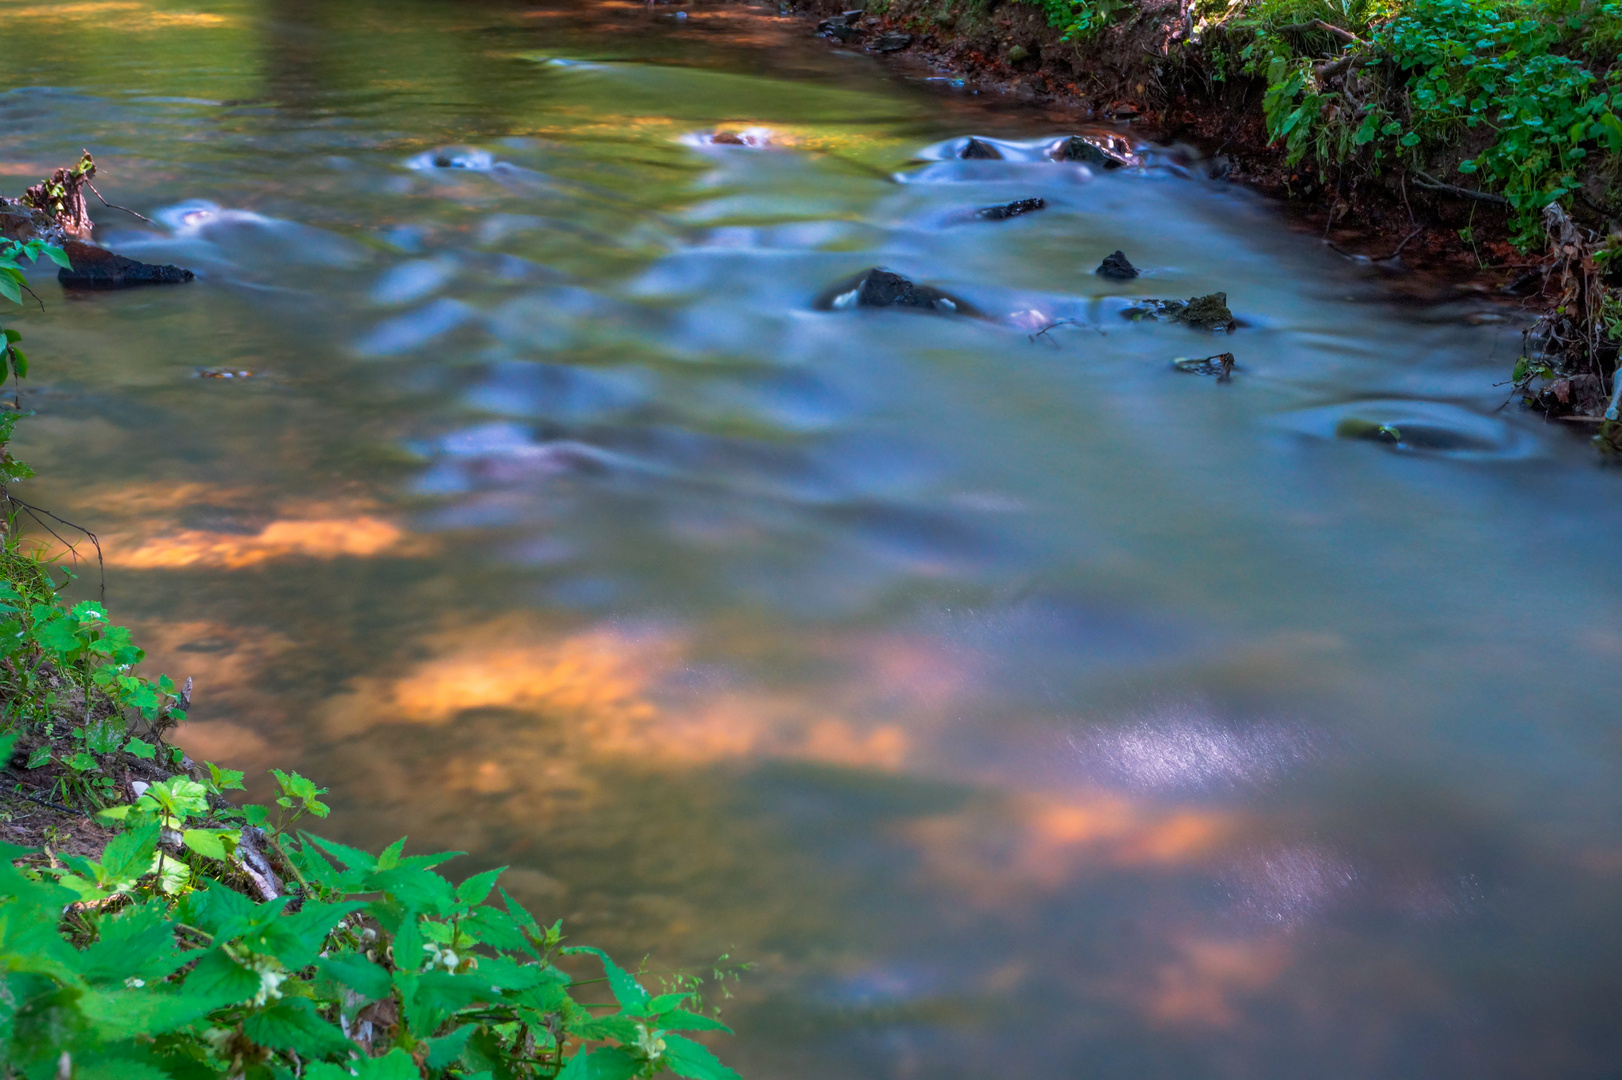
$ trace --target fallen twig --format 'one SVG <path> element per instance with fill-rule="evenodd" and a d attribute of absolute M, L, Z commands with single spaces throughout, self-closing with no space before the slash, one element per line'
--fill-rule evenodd
<path fill-rule="evenodd" d="M 1347 44 L 1358 45 L 1366 44 L 1363 40 L 1354 34 L 1348 31 L 1319 19 L 1315 19 L 1304 22 L 1286 25 L 1277 28 L 1276 33 L 1298 33 L 1316 30 L 1328 33 Z"/>
<path fill-rule="evenodd" d="M 11 793 L 28 801 L 57 811 L 74 815 L 79 815 L 81 811 L 31 795 L 23 791 L 14 789 Z M 21 778 L 9 770 L 5 770 L 7 776 L 21 783 Z"/>
<path fill-rule="evenodd" d="M 1509 206 L 1509 201 L 1501 195 L 1469 189 L 1442 182 L 1424 172 L 1416 171 L 1416 183 L 1422 187 L 1447 193 L 1496 205 Z"/>
<path fill-rule="evenodd" d="M 7 491 L 0 489 L 0 499 L 13 503 L 20 507 L 78 558 L 77 545 L 68 541 L 42 520 L 40 514 L 61 524 L 81 532 L 91 541 L 97 553 L 100 582 L 100 601 L 105 605 L 106 595 L 105 564 L 97 536 L 86 528 L 61 518 L 53 513 L 34 506 L 18 498 Z"/>
<path fill-rule="evenodd" d="M 124 211 L 149 224 L 155 224 L 150 219 L 139 213 L 131 209 L 117 204 L 113 204 L 106 200 L 95 186 L 87 179 L 86 184 L 90 189 L 103 203 L 107 207 Z"/>

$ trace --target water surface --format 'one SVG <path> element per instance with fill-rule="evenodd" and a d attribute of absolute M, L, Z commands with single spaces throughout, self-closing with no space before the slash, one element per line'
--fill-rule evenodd
<path fill-rule="evenodd" d="M 248 769 L 293 765 L 332 788 L 336 838 L 464 850 L 463 873 L 501 864 L 540 914 L 657 969 L 704 964 L 723 953 L 755 963 L 727 1014 L 741 1035 L 725 1051 L 750 1077 L 1589 1077 L 1617 1068 L 1622 870 L 1616 723 L 1622 641 L 1616 480 L 1572 437 L 1500 405 L 1516 324 L 1477 325 L 1484 297 L 1416 303 L 1284 225 L 1275 207 L 1202 176 L 1189 154 L 1145 146 L 1147 167 L 1100 174 L 1041 155 L 1079 120 L 990 104 L 806 38 L 803 26 L 748 7 L 427 2 L 176 0 L 44 5 L 0 0 L 0 189 L 9 194 L 89 147 L 109 194 L 156 224 L 98 209 L 98 237 L 131 256 L 195 268 L 187 288 L 67 297 L 42 277 L 46 309 L 21 316 L 37 364 L 19 453 L 41 472 L 32 497 L 101 533 L 113 614 L 138 626 L 157 670 L 197 679 L 193 751 Z M 876 264 L 949 291 L 985 317 L 813 308 L 828 286 Z M 1122 318 L 1133 299 L 1225 292 L 1244 326 L 1229 337 Z M 1232 350 L 1240 368 L 1230 384 L 1175 371 L 1171 360 Z M 1044 211 L 989 223 L 974 208 L 1036 195 Z M 1117 247 L 1146 272 L 1127 284 L 1091 273 Z M 1349 419 L 1406 433 L 1401 442 L 1336 438 Z M 952 159 L 971 133 L 1005 148 L 1001 162 Z"/>

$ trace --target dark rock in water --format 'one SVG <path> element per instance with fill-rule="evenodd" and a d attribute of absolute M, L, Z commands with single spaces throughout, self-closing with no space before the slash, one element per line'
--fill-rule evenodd
<path fill-rule="evenodd" d="M 935 288 L 916 284 L 900 275 L 881 268 L 873 268 L 828 289 L 812 303 L 819 310 L 840 310 L 853 307 L 901 307 L 966 314 L 974 313 L 968 305 Z"/>
<path fill-rule="evenodd" d="M 737 134 L 732 132 L 721 131 L 714 133 L 711 137 L 712 144 L 725 145 L 746 145 L 744 138 Z"/>
<path fill-rule="evenodd" d="M 1002 154 L 994 145 L 971 136 L 959 152 L 958 157 L 965 160 L 1002 160 Z"/>
<path fill-rule="evenodd" d="M 177 284 L 193 280 L 194 272 L 171 265 L 153 265 L 122 257 L 102 248 L 76 241 L 68 241 L 64 247 L 73 269 L 59 269 L 58 280 L 67 289 L 111 289 L 150 284 Z"/>
<path fill-rule="evenodd" d="M 1180 320 L 1191 326 L 1209 329 L 1232 329 L 1235 324 L 1235 319 L 1227 305 L 1225 292 L 1218 292 L 1204 296 L 1191 298 Z"/>
<path fill-rule="evenodd" d="M 1003 220 L 1045 208 L 1045 200 L 1039 197 L 1016 200 L 1007 204 L 985 207 L 976 211 L 977 216 L 990 220 Z"/>
<path fill-rule="evenodd" d="M 1095 270 L 1095 274 L 1113 280 L 1131 280 L 1139 276 L 1139 271 L 1130 262 L 1122 250 L 1117 250 L 1111 254 L 1105 257 L 1099 267 Z"/>
<path fill-rule="evenodd" d="M 825 31 L 825 35 L 847 43 L 861 35 L 861 30 L 857 27 L 834 22 Z"/>
<path fill-rule="evenodd" d="M 909 47 L 913 40 L 911 34 L 901 33 L 887 33 L 878 37 L 870 47 L 875 51 L 883 53 L 889 53 L 903 50 Z"/>
<path fill-rule="evenodd" d="M 1114 169 L 1135 163 L 1126 140 L 1111 136 L 1109 142 L 1116 145 L 1104 146 L 1103 141 L 1077 136 L 1072 136 L 1057 147 L 1052 154 L 1059 160 L 1077 162 L 1104 169 Z"/>
<path fill-rule="evenodd" d="M 1150 318 L 1158 321 L 1179 322 L 1197 329 L 1232 331 L 1238 324 L 1227 305 L 1225 292 L 1218 292 L 1186 301 L 1153 299 L 1140 300 L 1137 305 L 1122 312 L 1123 317 L 1135 320 Z"/>

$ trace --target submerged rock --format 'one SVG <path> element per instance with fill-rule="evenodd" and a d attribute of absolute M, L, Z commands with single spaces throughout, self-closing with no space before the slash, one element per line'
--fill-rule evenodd
<path fill-rule="evenodd" d="M 853 307 L 903 307 L 944 312 L 968 314 L 973 312 L 968 305 L 935 288 L 916 284 L 900 275 L 881 268 L 873 268 L 826 291 L 812 304 L 819 310 L 841 310 Z"/>
<path fill-rule="evenodd" d="M 1121 313 L 1124 317 L 1135 320 L 1150 318 L 1158 321 L 1179 322 L 1197 329 L 1232 331 L 1238 324 L 1228 307 L 1225 291 L 1205 295 L 1191 298 L 1187 301 L 1154 299 L 1144 299 Z"/>
<path fill-rule="evenodd" d="M 1235 356 L 1230 351 L 1201 358 L 1177 358 L 1172 361 L 1174 369 L 1182 373 L 1202 375 L 1216 376 L 1219 382 L 1228 382 L 1236 366 Z"/>
<path fill-rule="evenodd" d="M 109 289 L 151 284 L 177 284 L 194 280 L 193 272 L 176 266 L 147 264 L 121 256 L 102 248 L 76 241 L 69 241 L 64 245 L 73 269 L 59 269 L 58 280 L 67 289 Z"/>
<path fill-rule="evenodd" d="M 1003 156 L 998 148 L 987 142 L 971 136 L 960 150 L 957 156 L 964 160 L 1001 160 Z"/>
<path fill-rule="evenodd" d="M 1045 208 L 1045 200 L 1039 197 L 1016 200 L 1010 203 L 982 208 L 976 211 L 978 217 L 990 220 L 1004 220 Z"/>
<path fill-rule="evenodd" d="M 1131 280 L 1139 276 L 1139 271 L 1130 262 L 1123 252 L 1119 249 L 1104 258 L 1099 267 L 1095 270 L 1095 274 L 1113 280 Z"/>

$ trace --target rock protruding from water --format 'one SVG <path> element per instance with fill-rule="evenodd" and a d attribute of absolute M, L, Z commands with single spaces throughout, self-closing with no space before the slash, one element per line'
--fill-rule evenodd
<path fill-rule="evenodd" d="M 913 39 L 910 34 L 898 32 L 882 34 L 871 45 L 872 50 L 881 53 L 891 53 L 904 50 L 912 44 Z"/>
<path fill-rule="evenodd" d="M 1095 271 L 1096 275 L 1113 280 L 1132 280 L 1139 276 L 1139 270 L 1132 265 L 1122 250 L 1117 250 L 1106 257 Z"/>
<path fill-rule="evenodd" d="M 67 289 L 114 289 L 153 284 L 178 284 L 194 280 L 194 272 L 176 266 L 147 264 L 121 256 L 102 248 L 76 241 L 69 241 L 63 246 L 73 268 L 58 270 L 58 280 Z"/>
<path fill-rule="evenodd" d="M 1003 220 L 1043 209 L 1046 204 L 1043 198 L 1036 197 L 1017 200 L 1009 203 L 981 208 L 975 212 L 978 217 L 989 220 Z"/>
<path fill-rule="evenodd" d="M 1124 317 L 1134 320 L 1150 319 L 1181 323 L 1197 329 L 1229 332 L 1237 327 L 1237 321 L 1228 307 L 1225 291 L 1216 293 L 1191 298 L 1187 301 L 1154 299 L 1141 300 L 1133 307 L 1125 309 L 1122 313 Z"/>
<path fill-rule="evenodd" d="M 1001 160 L 1003 156 L 999 149 L 990 143 L 974 137 L 970 137 L 957 154 L 959 158 L 965 160 Z"/>
<path fill-rule="evenodd" d="M 933 287 L 917 284 L 896 273 L 880 268 L 872 268 L 826 291 L 812 303 L 819 310 L 841 310 L 856 307 L 902 307 L 949 313 L 972 313 L 968 305 Z"/>
<path fill-rule="evenodd" d="M 864 13 L 858 10 L 844 12 L 837 16 L 824 20 L 818 24 L 817 31 L 825 36 L 834 38 L 842 42 L 848 42 L 859 36 L 861 32 L 859 25 Z"/>
<path fill-rule="evenodd" d="M 1072 136 L 1058 144 L 1050 153 L 1057 160 L 1082 163 L 1097 168 L 1109 170 L 1138 163 L 1127 140 L 1112 135 L 1108 136 Z"/>

